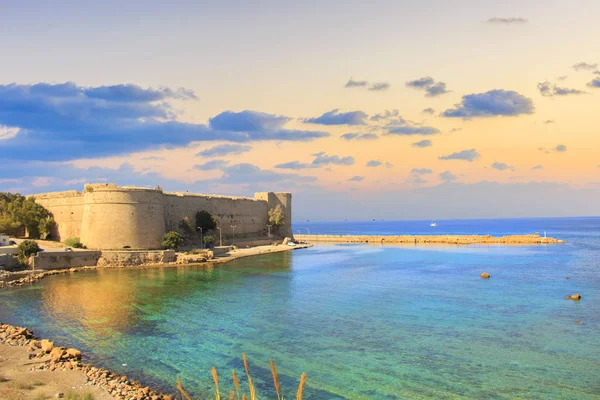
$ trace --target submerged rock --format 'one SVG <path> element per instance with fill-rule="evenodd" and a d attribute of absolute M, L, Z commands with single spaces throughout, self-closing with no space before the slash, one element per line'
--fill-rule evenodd
<path fill-rule="evenodd" d="M 488 273 L 486 272 L 482 272 L 484 273 L 481 273 L 480 277 L 483 279 L 488 279 L 492 276 Z"/>

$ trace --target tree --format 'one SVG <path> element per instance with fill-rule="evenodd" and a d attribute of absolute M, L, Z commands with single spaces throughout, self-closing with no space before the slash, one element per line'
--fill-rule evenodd
<path fill-rule="evenodd" d="M 205 246 L 209 247 L 214 244 L 214 237 L 210 235 L 208 235 L 203 237 L 203 242 Z"/>
<path fill-rule="evenodd" d="M 166 233 L 163 237 L 162 246 L 167 249 L 171 249 L 176 250 L 183 245 L 184 241 L 184 239 L 181 234 L 175 231 L 173 231 Z"/>
<path fill-rule="evenodd" d="M 178 226 L 179 230 L 184 236 L 189 238 L 190 237 L 195 233 L 195 229 L 189 217 L 184 217 L 183 219 L 179 221 Z"/>
<path fill-rule="evenodd" d="M 200 231 L 200 227 L 204 233 L 208 232 L 208 231 L 216 229 L 216 221 L 209 212 L 203 210 L 197 212 L 195 216 L 196 228 L 197 231 Z"/>
<path fill-rule="evenodd" d="M 20 263 L 24 265 L 26 264 L 30 256 L 36 254 L 41 250 L 37 243 L 33 240 L 23 240 L 18 246 L 18 253 L 17 257 L 18 257 Z"/>
<path fill-rule="evenodd" d="M 270 224 L 276 227 L 277 227 L 283 224 L 285 219 L 284 217 L 284 213 L 282 208 L 280 204 L 268 211 L 269 221 Z"/>
<path fill-rule="evenodd" d="M 23 234 L 23 229 L 26 229 L 30 238 L 40 238 L 45 239 L 56 224 L 50 212 L 38 203 L 31 197 L 25 197 L 19 194 L 5 193 L 0 193 L 0 230 L 14 236 L 19 236 Z"/>

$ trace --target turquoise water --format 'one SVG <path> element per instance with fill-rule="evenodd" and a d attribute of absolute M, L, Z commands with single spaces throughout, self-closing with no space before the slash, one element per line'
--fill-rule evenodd
<path fill-rule="evenodd" d="M 600 399 L 600 226 L 596 218 L 583 222 L 560 222 L 559 235 L 570 241 L 565 245 L 493 247 L 403 247 L 364 245 L 321 245 L 310 249 L 243 259 L 212 269 L 189 267 L 154 269 L 115 269 L 49 277 L 29 287 L 0 291 L 0 321 L 30 326 L 39 336 L 82 349 L 90 361 L 173 393 L 178 374 L 189 391 L 203 399 L 214 393 L 209 369 L 214 365 L 220 373 L 223 396 L 231 389 L 230 369 L 243 373 L 241 354 L 247 353 L 260 398 L 274 398 L 268 360 L 274 358 L 286 398 L 293 398 L 302 371 L 308 375 L 305 399 Z M 579 302 L 564 300 L 564 296 L 579 292 L 584 298 Z M 478 278 L 482 270 L 492 274 L 490 281 Z"/>

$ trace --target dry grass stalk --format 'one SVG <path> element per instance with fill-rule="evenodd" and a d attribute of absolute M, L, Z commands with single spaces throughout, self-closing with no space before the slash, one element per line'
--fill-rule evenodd
<path fill-rule="evenodd" d="M 215 400 L 220 400 L 219 384 L 218 375 L 215 367 L 213 366 L 211 370 L 211 372 L 215 385 Z"/>
<path fill-rule="evenodd" d="M 272 359 L 270 359 L 270 365 L 273 378 L 274 384 L 276 391 L 278 400 L 281 400 L 280 385 L 279 383 L 277 371 L 275 367 L 274 363 Z"/>
<path fill-rule="evenodd" d="M 234 391 L 230 391 L 230 400 L 235 400 L 235 395 Z"/>
<path fill-rule="evenodd" d="M 247 400 L 247 399 L 245 394 L 242 395 L 242 400 Z"/>
<path fill-rule="evenodd" d="M 185 400 L 192 400 L 192 398 L 187 394 L 183 388 L 179 377 L 177 377 L 177 388 Z"/>
<path fill-rule="evenodd" d="M 306 380 L 306 373 L 303 372 L 301 376 L 299 385 L 297 393 L 296 400 L 302 400 L 302 392 L 303 392 Z"/>
<path fill-rule="evenodd" d="M 232 376 L 236 394 L 237 394 L 237 399 L 239 400 L 240 396 L 239 387 L 239 381 L 237 376 L 235 372 L 236 371 L 232 369 Z"/>
<path fill-rule="evenodd" d="M 251 378 L 249 374 L 249 370 L 247 358 L 244 352 L 242 355 L 244 366 L 246 373 L 247 376 L 250 393 L 250 400 L 256 400 L 256 394 L 252 379 Z"/>

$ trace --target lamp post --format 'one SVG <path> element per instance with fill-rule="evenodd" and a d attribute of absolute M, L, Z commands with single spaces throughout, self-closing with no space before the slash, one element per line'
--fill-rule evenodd
<path fill-rule="evenodd" d="M 201 245 L 201 249 L 203 249 L 203 231 L 201 227 L 198 227 L 198 228 L 200 231 Z"/>
<path fill-rule="evenodd" d="M 310 233 L 309 228 L 306 228 L 307 232 L 307 235 L 311 234 Z"/>
<path fill-rule="evenodd" d="M 222 231 L 220 227 L 217 227 L 217 228 L 219 231 L 219 236 L 220 240 L 219 244 L 221 248 L 222 246 Z"/>
<path fill-rule="evenodd" d="M 268 237 L 271 238 L 271 226 L 273 225 L 266 225 L 268 229 Z"/>
<path fill-rule="evenodd" d="M 232 247 L 235 243 L 235 230 L 236 226 L 233 225 L 231 226 L 233 234 L 232 243 Z"/>

